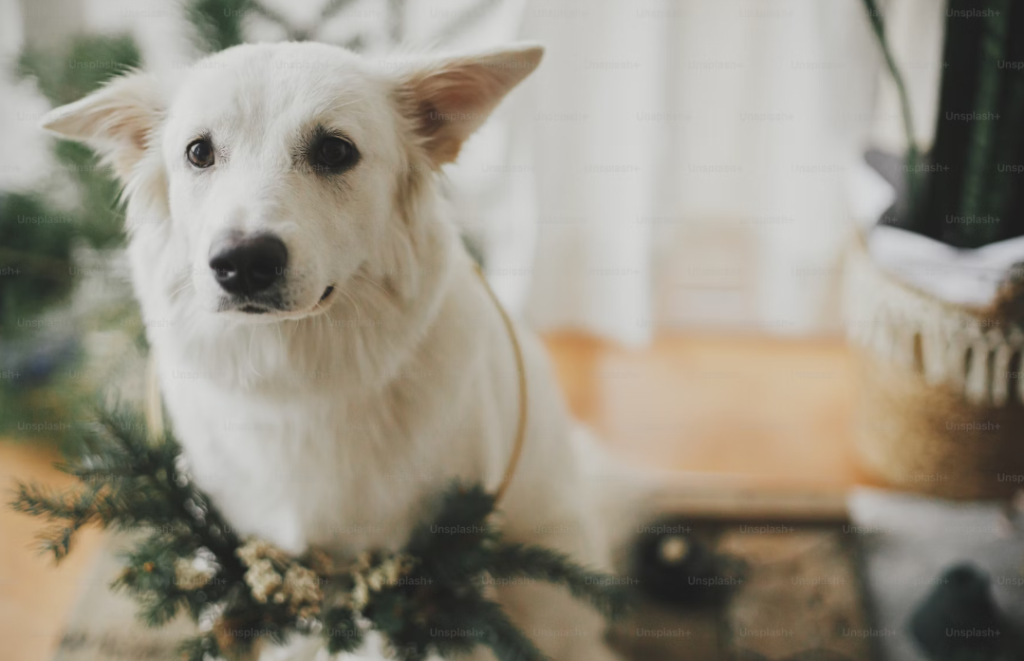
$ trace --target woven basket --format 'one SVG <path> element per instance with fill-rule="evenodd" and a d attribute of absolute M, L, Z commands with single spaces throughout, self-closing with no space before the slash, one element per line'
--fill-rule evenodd
<path fill-rule="evenodd" d="M 878 268 L 870 258 L 860 236 L 847 253 L 845 288 L 846 333 L 856 355 L 859 397 L 855 435 L 859 454 L 866 469 L 896 487 L 952 498 L 1006 497 L 1024 486 L 1024 381 L 1021 357 L 1024 352 L 1024 329 L 1020 291 L 1006 289 L 989 309 L 972 309 L 947 303 L 911 287 Z"/>

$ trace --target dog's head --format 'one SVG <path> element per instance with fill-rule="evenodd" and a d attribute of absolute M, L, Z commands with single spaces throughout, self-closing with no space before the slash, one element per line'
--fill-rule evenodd
<path fill-rule="evenodd" d="M 52 111 L 44 120 L 45 129 L 91 145 L 111 164 L 130 198 L 143 199 L 145 212 L 129 213 L 130 231 L 147 235 L 178 255 L 164 264 L 135 265 L 135 270 L 164 268 L 159 286 L 163 295 L 186 300 L 194 315 L 255 323 L 312 316 L 333 305 L 338 290 L 360 272 L 399 273 L 412 267 L 401 262 L 415 244 L 416 194 L 442 165 L 455 159 L 464 140 L 479 127 L 506 94 L 537 66 L 543 51 L 537 46 L 524 46 L 455 57 L 371 61 L 340 48 L 314 43 L 239 45 L 201 61 L 170 91 L 151 75 L 135 73 L 119 78 L 82 100 Z"/>

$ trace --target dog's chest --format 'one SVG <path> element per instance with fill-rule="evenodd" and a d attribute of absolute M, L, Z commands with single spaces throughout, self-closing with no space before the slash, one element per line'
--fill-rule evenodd
<path fill-rule="evenodd" d="M 232 393 L 202 382 L 167 393 L 168 406 L 198 486 L 208 493 L 239 533 L 261 537 L 295 553 L 312 544 L 347 553 L 378 547 L 399 548 L 405 541 L 412 528 L 429 514 L 425 507 L 433 494 L 455 477 L 481 480 L 481 458 L 469 450 L 451 451 L 457 434 L 422 419 L 414 420 L 393 403 L 369 401 L 347 407 L 328 392 L 270 396 Z"/>

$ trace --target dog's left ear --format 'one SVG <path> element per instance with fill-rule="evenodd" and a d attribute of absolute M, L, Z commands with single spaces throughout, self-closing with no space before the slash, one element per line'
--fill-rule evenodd
<path fill-rule="evenodd" d="M 53 109 L 42 118 L 41 127 L 63 137 L 82 142 L 94 148 L 113 168 L 118 177 L 125 180 L 146 150 L 148 143 L 162 116 L 163 103 L 155 77 L 141 73 L 133 73 L 115 79 L 98 90 L 75 102 Z"/>
<path fill-rule="evenodd" d="M 543 47 L 532 44 L 521 44 L 502 49 L 428 61 L 402 73 L 398 85 L 398 98 L 403 112 L 413 120 L 416 132 L 423 138 L 426 149 L 437 166 L 455 160 L 464 141 L 479 128 L 508 92 L 518 84 L 538 66 L 543 55 Z"/>

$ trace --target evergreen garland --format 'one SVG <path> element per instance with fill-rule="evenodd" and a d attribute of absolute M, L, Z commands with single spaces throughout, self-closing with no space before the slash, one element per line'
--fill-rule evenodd
<path fill-rule="evenodd" d="M 125 590 L 140 603 L 139 617 L 150 626 L 160 626 L 184 611 L 200 626 L 201 634 L 184 642 L 179 650 L 187 661 L 207 661 L 212 657 L 240 658 L 258 651 L 257 641 L 283 642 L 292 634 L 320 635 L 331 653 L 357 650 L 369 629 L 381 632 L 395 660 L 420 661 L 432 653 L 448 659 L 484 644 L 502 661 L 538 661 L 546 657 L 486 594 L 489 584 L 528 580 L 558 584 L 611 618 L 624 609 L 625 595 L 608 576 L 585 569 L 562 554 L 546 548 L 506 542 L 493 522 L 495 498 L 478 486 L 453 485 L 443 495 L 435 519 L 415 529 L 401 553 L 366 553 L 342 567 L 314 548 L 300 557 L 292 557 L 262 540 L 240 538 L 190 479 L 180 456 L 180 448 L 170 434 L 152 442 L 138 419 L 123 412 L 106 412 L 85 436 L 81 456 L 60 468 L 81 480 L 73 489 L 58 494 L 36 485 L 19 484 L 12 506 L 19 511 L 44 518 L 53 525 L 41 534 L 43 549 L 59 561 L 69 553 L 78 530 L 87 525 L 125 531 L 145 531 L 140 542 L 124 556 L 125 568 L 112 587 Z"/>

